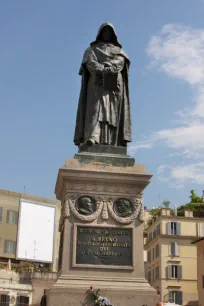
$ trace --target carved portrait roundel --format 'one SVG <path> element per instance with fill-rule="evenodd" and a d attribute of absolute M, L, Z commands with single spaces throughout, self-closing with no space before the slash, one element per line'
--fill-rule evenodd
<path fill-rule="evenodd" d="M 94 198 L 89 196 L 84 195 L 79 198 L 78 199 L 76 202 L 76 208 L 79 213 L 83 215 L 89 215 L 93 214 L 96 210 L 96 202 Z"/>
<path fill-rule="evenodd" d="M 119 198 L 114 202 L 113 209 L 115 213 L 116 214 L 120 217 L 124 217 L 125 218 L 131 216 L 133 213 L 133 206 L 132 202 L 128 199 L 124 198 Z"/>

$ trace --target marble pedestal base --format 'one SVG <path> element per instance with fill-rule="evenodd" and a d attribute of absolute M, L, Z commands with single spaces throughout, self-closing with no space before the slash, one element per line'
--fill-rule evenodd
<path fill-rule="evenodd" d="M 86 301 L 86 297 L 85 293 L 90 286 L 91 285 L 96 288 L 100 288 L 100 294 L 108 298 L 111 302 L 113 306 L 155 306 L 157 300 L 155 290 L 144 280 L 138 280 L 134 282 L 113 281 L 109 280 L 105 281 L 98 280 L 93 281 L 92 279 L 84 281 L 80 280 L 71 280 L 60 278 L 59 279 L 53 288 L 49 291 L 49 299 L 48 306 L 92 306 L 91 303 Z"/>
<path fill-rule="evenodd" d="M 59 276 L 57 281 L 48 292 L 48 306 L 92 306 L 85 301 L 85 292 L 92 286 L 96 289 L 100 288 L 102 296 L 106 296 L 111 302 L 113 306 L 156 306 L 156 292 L 148 283 L 144 275 L 143 236 L 143 207 L 142 196 L 144 188 L 149 184 L 152 175 L 145 172 L 145 166 L 136 164 L 129 166 L 116 166 L 106 163 L 102 159 L 96 162 L 94 158 L 87 163 L 82 163 L 75 157 L 66 161 L 65 165 L 59 169 L 55 192 L 58 200 L 62 202 L 62 210 L 60 224 L 61 238 L 59 256 Z M 77 203 L 83 196 L 93 198 L 96 204 L 94 212 L 88 215 L 81 214 Z M 114 208 L 118 200 L 124 198 L 132 203 L 132 212 L 129 216 L 119 215 Z M 83 252 L 92 252 L 91 262 L 86 253 L 86 258 L 80 248 L 83 243 Z M 86 229 L 94 230 L 94 236 L 87 235 Z M 115 249 L 111 242 L 111 238 L 118 244 Z M 108 245 L 100 244 L 108 238 Z M 126 245 L 121 247 L 121 238 Z M 111 257 L 104 261 L 106 255 Z M 80 237 L 81 229 L 84 234 Z M 121 257 L 121 262 L 117 256 Z M 85 246 L 82 241 L 86 242 Z"/>

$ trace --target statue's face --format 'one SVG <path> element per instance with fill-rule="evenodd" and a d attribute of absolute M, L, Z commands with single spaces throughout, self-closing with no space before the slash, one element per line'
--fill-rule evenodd
<path fill-rule="evenodd" d="M 110 41 L 112 40 L 113 32 L 111 28 L 112 27 L 106 26 L 105 26 L 102 31 L 101 34 L 101 39 L 104 41 Z"/>
<path fill-rule="evenodd" d="M 94 211 L 93 210 L 92 204 L 90 199 L 88 198 L 84 199 L 84 202 L 83 203 L 85 208 L 90 212 Z"/>
<path fill-rule="evenodd" d="M 122 200 L 120 200 L 120 202 L 118 204 L 118 209 L 119 213 L 123 213 L 126 212 L 126 207 Z"/>

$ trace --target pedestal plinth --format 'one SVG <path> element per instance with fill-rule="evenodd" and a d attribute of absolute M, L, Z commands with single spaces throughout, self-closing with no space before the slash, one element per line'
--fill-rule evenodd
<path fill-rule="evenodd" d="M 116 166 L 93 159 L 88 162 L 82 163 L 83 158 L 77 156 L 83 152 L 76 154 L 75 159 L 68 159 L 63 167 L 59 169 L 55 192 L 58 200 L 62 202 L 62 213 L 59 227 L 61 234 L 59 261 L 59 276 L 57 281 L 48 293 L 48 306 L 72 306 L 85 305 L 85 293 L 91 286 L 101 289 L 101 294 L 111 300 L 113 306 L 140 306 L 144 305 L 155 306 L 156 302 L 156 292 L 148 283 L 144 276 L 143 241 L 143 209 L 142 196 L 144 188 L 149 184 L 152 175 L 145 173 L 145 165 L 135 165 L 128 167 Z"/>

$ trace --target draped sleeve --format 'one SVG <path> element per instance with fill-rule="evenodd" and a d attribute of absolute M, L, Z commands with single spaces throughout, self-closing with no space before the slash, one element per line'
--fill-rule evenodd
<path fill-rule="evenodd" d="M 91 74 L 96 73 L 101 75 L 104 70 L 104 65 L 99 63 L 95 54 L 94 54 L 93 50 L 89 49 L 88 50 L 88 51 L 86 55 L 86 59 L 84 64 L 85 64 L 88 70 Z"/>
<path fill-rule="evenodd" d="M 104 72 L 108 74 L 116 74 L 121 71 L 122 71 L 124 67 L 125 61 L 124 57 L 120 56 L 117 56 L 117 58 L 111 61 L 112 66 L 110 67 L 106 67 L 104 68 Z"/>

